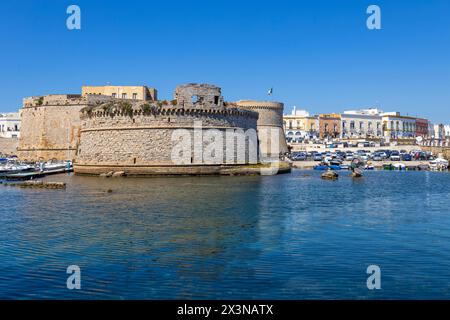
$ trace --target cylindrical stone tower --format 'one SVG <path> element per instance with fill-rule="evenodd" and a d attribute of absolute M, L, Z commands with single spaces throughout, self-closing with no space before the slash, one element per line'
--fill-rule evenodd
<path fill-rule="evenodd" d="M 283 114 L 284 104 L 279 102 L 244 100 L 236 102 L 236 106 L 241 109 L 251 110 L 258 113 L 259 117 L 257 123 L 258 136 L 260 145 L 260 152 L 262 159 L 267 158 L 272 158 L 277 157 L 281 154 L 288 152 L 288 149 L 283 128 Z"/>

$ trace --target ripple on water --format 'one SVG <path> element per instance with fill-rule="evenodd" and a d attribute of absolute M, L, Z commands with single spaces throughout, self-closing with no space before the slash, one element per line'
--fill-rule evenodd
<path fill-rule="evenodd" d="M 384 298 L 450 298 L 450 249 L 450 227 L 448 211 L 450 204 L 450 174 L 419 172 L 367 172 L 362 180 L 354 180 L 344 174 L 336 181 L 322 181 L 319 172 L 295 170 L 292 174 L 272 177 L 196 177 L 137 179 L 103 179 L 69 176 L 55 176 L 50 179 L 68 182 L 67 191 L 43 191 L 2 188 L 0 202 L 0 298 L 18 299 L 137 299 L 185 298 L 208 299 L 283 298 L 287 299 Z M 366 287 L 366 267 L 375 263 L 382 268 L 382 292 L 369 292 Z M 66 290 L 66 267 L 73 264 L 80 265 L 82 272 L 82 290 L 77 292 Z"/>

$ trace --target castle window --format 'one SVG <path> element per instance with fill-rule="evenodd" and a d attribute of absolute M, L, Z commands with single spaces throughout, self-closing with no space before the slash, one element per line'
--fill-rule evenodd
<path fill-rule="evenodd" d="M 127 99 L 127 93 L 122 93 L 122 99 Z"/>
<path fill-rule="evenodd" d="M 193 95 L 192 98 L 192 103 L 195 104 L 199 102 L 199 96 L 197 95 Z"/>
<path fill-rule="evenodd" d="M 219 96 L 214 96 L 214 104 L 217 105 L 219 104 Z"/>
<path fill-rule="evenodd" d="M 112 97 L 115 98 L 116 98 L 117 94 L 116 96 L 116 93 L 112 93 Z"/>
<path fill-rule="evenodd" d="M 136 100 L 137 100 L 137 93 L 133 93 L 133 99 Z"/>

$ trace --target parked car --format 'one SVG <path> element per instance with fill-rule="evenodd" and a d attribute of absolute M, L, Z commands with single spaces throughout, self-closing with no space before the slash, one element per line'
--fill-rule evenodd
<path fill-rule="evenodd" d="M 323 158 L 321 153 L 317 153 L 313 156 L 313 160 L 316 161 L 322 161 Z"/>
<path fill-rule="evenodd" d="M 403 162 L 404 161 L 410 161 L 412 160 L 412 156 L 410 154 L 406 153 L 401 156 Z"/>
<path fill-rule="evenodd" d="M 358 156 L 361 160 L 366 161 L 370 160 L 369 159 L 369 158 L 366 154 L 362 154 Z"/>
<path fill-rule="evenodd" d="M 386 152 L 382 151 L 384 152 L 380 152 L 378 153 L 379 155 L 383 160 L 388 158 L 388 154 L 387 156 Z"/>
<path fill-rule="evenodd" d="M 304 161 L 308 158 L 307 157 L 306 153 L 302 152 L 298 153 L 294 153 L 291 158 L 294 161 Z"/>
<path fill-rule="evenodd" d="M 392 151 L 390 155 L 390 160 L 393 161 L 399 161 L 401 160 L 400 155 L 401 154 L 397 151 Z"/>
<path fill-rule="evenodd" d="M 377 161 L 382 161 L 383 159 L 383 158 L 380 153 L 374 153 L 372 157 L 372 160 Z"/>

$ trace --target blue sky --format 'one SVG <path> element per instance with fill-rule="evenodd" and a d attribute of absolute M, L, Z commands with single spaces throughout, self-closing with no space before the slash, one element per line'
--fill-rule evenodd
<path fill-rule="evenodd" d="M 19 109 L 22 97 L 52 93 L 79 93 L 83 84 L 149 85 L 158 88 L 160 98 L 171 98 L 176 85 L 191 82 L 213 83 L 220 86 L 227 101 L 242 99 L 267 99 L 267 89 L 274 87 L 274 99 L 285 102 L 285 113 L 294 105 L 314 113 L 330 112 L 376 105 L 387 111 L 400 111 L 405 114 L 424 116 L 436 122 L 450 122 L 450 0 L 372 1 L 357 0 L 263 1 L 208 0 L 174 1 L 54 0 L 14 1 L 3 1 L 0 10 L 0 91 L 0 111 L 11 111 Z M 66 27 L 66 8 L 71 4 L 79 5 L 82 12 L 82 31 L 69 31 Z M 366 28 L 366 9 L 371 4 L 380 5 L 382 12 L 382 30 L 372 31 Z"/>

